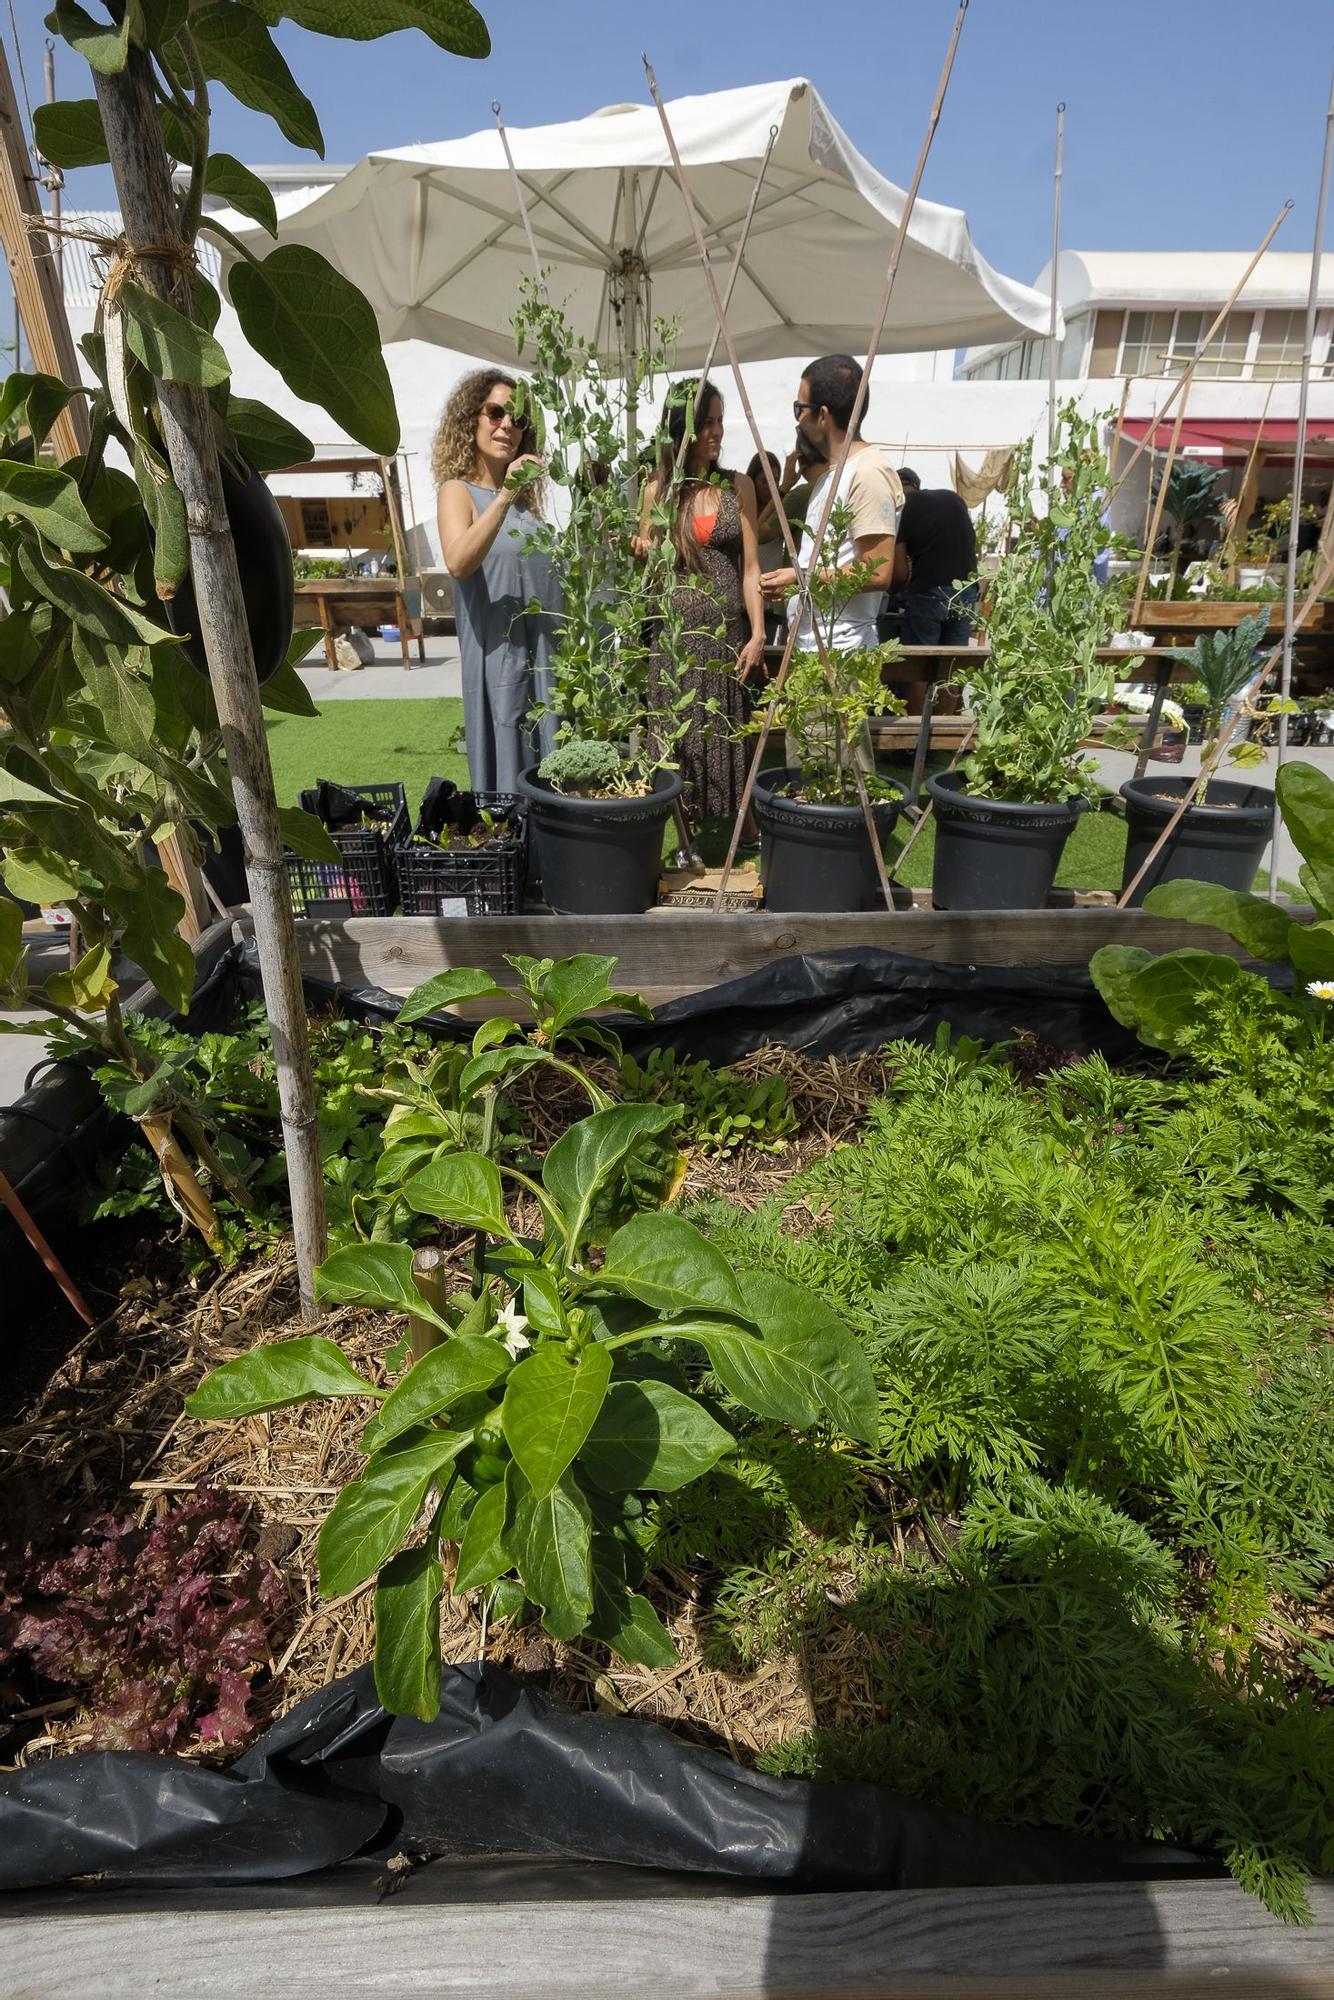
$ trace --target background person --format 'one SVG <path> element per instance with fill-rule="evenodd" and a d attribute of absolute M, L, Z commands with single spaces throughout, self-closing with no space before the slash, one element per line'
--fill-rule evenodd
<path fill-rule="evenodd" d="M 432 468 L 438 487 L 438 522 L 443 560 L 452 577 L 462 673 L 466 749 L 470 784 L 477 790 L 515 793 L 519 774 L 554 746 L 556 718 L 548 715 L 536 728 L 526 719 L 534 701 L 548 699 L 548 668 L 557 630 L 550 614 L 560 611 L 559 589 L 547 555 L 533 545 L 533 534 L 542 509 L 543 483 L 510 484 L 519 467 L 542 468 L 531 423 L 515 419 L 510 407 L 516 380 L 494 369 L 464 375 L 450 394 L 432 445 Z M 535 601 L 545 608 L 540 614 L 526 608 Z"/>
<path fill-rule="evenodd" d="M 763 667 L 764 621 L 757 550 L 755 492 L 749 476 L 719 468 L 724 427 L 722 395 L 710 381 L 678 383 L 669 393 L 664 422 L 670 446 L 644 487 L 639 546 L 646 549 L 651 537 L 650 512 L 670 489 L 674 467 L 680 465 L 670 536 L 679 580 L 673 592 L 673 612 L 679 621 L 682 655 L 693 663 L 680 673 L 681 687 L 693 695 L 689 727 L 675 753 L 686 787 L 686 808 L 696 823 L 733 820 L 744 788 L 748 750 L 733 735 L 747 713 L 745 682 Z M 651 668 L 655 687 L 670 688 L 674 663 L 657 654 Z M 687 421 L 693 418 L 693 433 L 687 442 Z"/>
<path fill-rule="evenodd" d="M 904 645 L 965 645 L 970 641 L 978 595 L 974 579 L 977 563 L 975 528 L 966 503 L 951 489 L 923 489 L 917 473 L 905 466 L 898 473 L 905 494 L 898 535 L 899 548 L 909 568 L 901 594 L 901 620 L 898 636 Z"/>

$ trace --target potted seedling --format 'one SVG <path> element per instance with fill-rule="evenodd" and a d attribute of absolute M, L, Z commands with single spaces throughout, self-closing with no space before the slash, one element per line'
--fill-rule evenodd
<path fill-rule="evenodd" d="M 1184 878 L 1211 882 L 1236 890 L 1250 890 L 1273 828 L 1274 793 L 1267 787 L 1212 776 L 1221 751 L 1220 740 L 1237 701 L 1255 674 L 1257 650 L 1268 624 L 1261 611 L 1244 618 L 1237 626 L 1201 633 L 1191 648 L 1171 655 L 1191 670 L 1190 690 L 1201 712 L 1203 776 L 1194 801 L 1187 807 L 1129 901 L 1137 906 L 1156 884 Z M 1133 881 L 1192 781 L 1188 776 L 1132 778 L 1122 785 L 1128 828 L 1123 887 Z M 1236 730 L 1227 748 L 1228 762 L 1239 769 L 1263 762 L 1262 750 Z M 1270 700 L 1269 713 L 1284 705 Z"/>
<path fill-rule="evenodd" d="M 547 476 L 559 492 L 558 518 L 541 521 L 534 540 L 548 554 L 562 594 L 547 698 L 533 713 L 559 717 L 556 748 L 520 777 L 546 900 L 557 911 L 578 914 L 635 913 L 654 902 L 666 823 L 683 788 L 672 754 L 685 728 L 687 703 L 671 680 L 650 672 L 655 646 L 672 658 L 673 549 L 665 533 L 647 554 L 637 554 L 639 466 L 627 417 L 627 397 L 635 383 L 666 365 L 671 329 L 659 322 L 656 348 L 630 357 L 620 381 L 606 375 L 592 343 L 576 337 L 562 313 L 529 284 L 515 318 L 516 347 L 529 364 L 529 379 L 515 392 L 534 417 Z M 519 479 L 542 477 L 541 467 L 524 467 Z"/>
<path fill-rule="evenodd" d="M 988 653 L 969 660 L 964 674 L 976 727 L 975 746 L 959 767 L 927 781 L 937 821 L 932 897 L 936 909 L 997 909 L 1045 906 L 1066 841 L 1086 803 L 1089 780 L 1081 752 L 1094 720 L 1114 696 L 1113 668 L 1097 657 L 1118 621 L 1118 597 L 1100 583 L 1094 564 L 1115 540 L 1101 519 L 1109 481 L 1106 458 L 1098 442 L 1100 420 L 1063 405 L 1057 453 L 1037 482 L 1051 497 L 1035 512 L 1032 441 L 1019 447 L 1005 501 L 1013 533 L 989 587 Z"/>
<path fill-rule="evenodd" d="M 761 837 L 761 872 L 766 908 L 778 911 L 851 911 L 874 908 L 882 902 L 878 870 L 858 792 L 857 771 L 859 763 L 881 850 L 890 837 L 905 797 L 904 787 L 876 775 L 870 750 L 869 719 L 878 714 L 901 712 L 903 704 L 883 687 L 883 669 L 900 655 L 896 641 L 841 653 L 833 648 L 833 635 L 840 613 L 853 597 L 866 590 L 875 563 L 859 563 L 846 570 L 813 570 L 811 590 L 815 624 L 825 639 L 825 656 L 818 649 L 793 651 L 787 677 L 772 706 L 772 725 L 787 732 L 788 762 L 761 771 L 754 789 L 754 810 Z M 838 547 L 849 533 L 850 511 L 842 501 L 832 511 L 828 542 Z M 762 726 L 758 718 L 748 726 L 751 734 Z"/>

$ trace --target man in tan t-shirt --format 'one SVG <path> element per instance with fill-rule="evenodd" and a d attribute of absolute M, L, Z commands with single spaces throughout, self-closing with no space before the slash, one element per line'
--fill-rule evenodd
<path fill-rule="evenodd" d="M 870 587 L 852 597 L 841 610 L 829 635 L 833 650 L 850 651 L 877 644 L 876 618 L 893 575 L 896 535 L 904 496 L 897 474 L 882 451 L 856 434 L 852 437 L 836 495 L 851 509 L 850 527 L 837 549 L 825 548 L 822 567 L 848 570 L 857 562 L 874 561 Z M 812 362 L 803 374 L 793 409 L 799 435 L 824 464 L 826 470 L 813 480 L 799 555 L 804 569 L 813 561 L 815 532 L 824 511 L 829 470 L 842 451 L 862 375 L 861 365 L 850 355 L 834 355 Z M 790 566 L 765 573 L 761 580 L 766 601 L 780 601 L 796 587 L 797 573 Z M 798 633 L 797 646 L 806 650 L 814 646 L 807 612 Z"/>

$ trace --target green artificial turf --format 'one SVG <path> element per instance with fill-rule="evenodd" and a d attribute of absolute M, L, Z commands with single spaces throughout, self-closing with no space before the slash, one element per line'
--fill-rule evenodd
<path fill-rule="evenodd" d="M 415 817 L 428 779 L 437 775 L 467 785 L 466 759 L 455 747 L 463 728 L 463 705 L 458 699 L 440 697 L 427 699 L 345 700 L 329 704 L 315 717 L 275 716 L 265 718 L 279 804 L 296 804 L 299 792 L 325 778 L 343 784 L 403 782 L 411 815 Z"/>

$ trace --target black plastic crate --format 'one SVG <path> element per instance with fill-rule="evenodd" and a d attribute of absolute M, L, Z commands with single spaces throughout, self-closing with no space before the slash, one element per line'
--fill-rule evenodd
<path fill-rule="evenodd" d="M 430 781 L 415 831 L 424 838 L 398 846 L 396 856 L 403 911 L 407 915 L 454 916 L 517 915 L 523 908 L 527 871 L 527 818 L 523 801 L 515 794 L 458 791 L 450 781 Z M 470 826 L 482 810 L 505 822 L 511 835 L 477 847 L 443 847 L 436 843 L 448 826 Z"/>
<path fill-rule="evenodd" d="M 340 854 L 339 864 L 315 861 L 287 852 L 285 861 L 294 911 L 299 915 L 328 918 L 394 914 L 399 898 L 395 850 L 407 840 L 410 824 L 404 787 L 398 783 L 341 786 L 322 780 L 317 787 L 300 793 L 300 805 L 324 823 Z M 381 823 L 373 826 L 350 822 L 365 813 Z"/>

